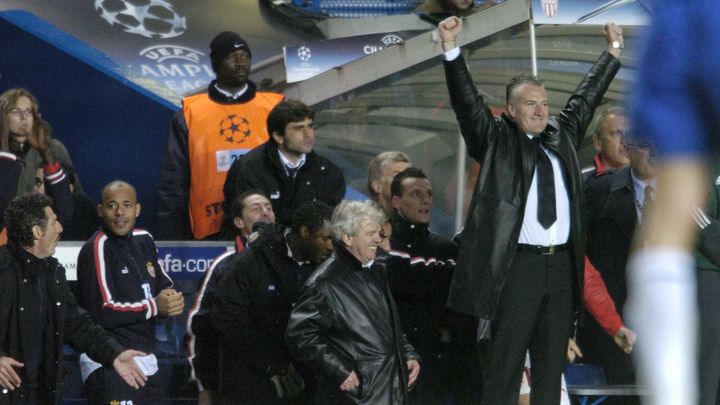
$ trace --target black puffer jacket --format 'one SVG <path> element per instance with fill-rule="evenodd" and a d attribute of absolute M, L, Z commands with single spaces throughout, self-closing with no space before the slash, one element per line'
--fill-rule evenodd
<path fill-rule="evenodd" d="M 391 250 L 385 259 L 389 284 L 398 309 L 403 329 L 409 342 L 415 347 L 424 360 L 423 378 L 435 373 L 433 377 L 437 379 L 436 362 L 441 350 L 441 332 L 450 282 L 454 270 L 458 246 L 452 241 L 444 238 L 430 231 L 427 224 L 412 223 L 394 213 L 391 217 L 392 233 L 390 240 Z"/>
<path fill-rule="evenodd" d="M 313 269 L 310 265 L 300 265 L 288 256 L 288 249 L 281 226 L 266 226 L 257 240 L 244 252 L 233 257 L 215 291 L 215 301 L 212 308 L 212 320 L 214 328 L 220 333 L 219 389 L 222 404 L 262 404 L 289 403 L 279 400 L 270 379 L 274 375 L 282 372 L 292 360 L 283 338 L 290 313 L 298 298 L 300 289 Z M 305 392 L 291 403 L 310 403 L 313 389 L 311 376 L 302 370 L 298 370 L 307 382 Z"/>
<path fill-rule="evenodd" d="M 339 203 L 345 195 L 346 185 L 342 171 L 329 160 L 313 152 L 306 155 L 306 160 L 292 182 L 288 177 L 279 156 L 277 143 L 271 140 L 240 157 L 233 164 L 229 170 L 223 190 L 226 204 L 231 204 L 235 197 L 250 189 L 258 189 L 264 192 L 270 199 L 278 223 L 290 220 L 293 209 L 308 201 L 321 201 L 333 207 Z M 223 227 L 224 231 L 232 227 L 226 214 Z M 226 213 L 231 211 L 227 208 Z"/>
<path fill-rule="evenodd" d="M 495 118 L 477 90 L 462 56 L 444 63 L 449 94 L 469 155 L 480 164 L 481 170 L 472 197 L 461 238 L 457 265 L 451 285 L 448 304 L 453 310 L 480 318 L 476 338 L 485 339 L 490 337 L 490 326 L 508 273 L 514 258 L 522 224 L 526 202 L 535 167 L 536 151 L 534 143 L 506 116 Z M 581 306 L 585 250 L 584 195 L 577 153 L 595 111 L 620 66 L 620 61 L 604 51 L 576 89 L 559 115 L 550 117 L 541 138 L 545 147 L 551 149 L 560 159 L 564 167 L 572 217 L 569 243 L 573 254 L 576 274 L 575 288 L 576 306 Z"/>
<path fill-rule="evenodd" d="M 318 382 L 317 397 L 318 403 L 329 404 L 402 404 L 406 403 L 408 375 L 406 361 L 419 358 L 413 347 L 406 342 L 388 285 L 384 265 L 376 263 L 369 269 L 363 269 L 360 263 L 341 244 L 334 242 L 334 255 L 322 264 L 307 281 L 300 300 L 291 315 L 287 330 L 288 346 L 294 358 L 310 365 L 317 375 Z M 346 393 L 338 389 L 352 371 L 356 371 L 360 384 L 356 390 Z"/>
<path fill-rule="evenodd" d="M 42 375 L 43 397 L 47 399 L 49 404 L 59 404 L 62 388 L 63 371 L 61 366 L 63 357 L 63 343 L 70 343 L 78 352 L 87 352 L 90 357 L 107 367 L 111 367 L 116 356 L 124 349 L 101 328 L 93 323 L 88 313 L 79 307 L 69 289 L 65 275 L 65 270 L 55 258 L 36 259 L 11 242 L 6 246 L 0 247 L 0 357 L 8 356 L 20 362 L 24 362 L 22 334 L 27 335 L 35 331 L 20 331 L 30 323 L 25 318 L 29 311 L 22 310 L 28 305 L 28 288 L 32 283 L 25 282 L 34 272 L 47 271 L 45 279 L 51 307 L 46 331 Z M 7 393 L 0 389 L 0 405 L 19 405 L 26 404 L 28 399 L 28 384 L 21 384 L 20 388 Z M 24 382 L 28 380 L 23 367 L 15 370 Z"/>

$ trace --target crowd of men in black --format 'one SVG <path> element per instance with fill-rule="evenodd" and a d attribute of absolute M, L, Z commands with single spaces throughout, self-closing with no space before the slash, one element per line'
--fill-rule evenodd
<path fill-rule="evenodd" d="M 463 21 L 452 16 L 438 24 L 449 93 L 469 154 L 481 165 L 463 229 L 452 241 L 429 230 L 433 195 L 431 179 L 401 151 L 379 153 L 369 164 L 367 184 L 371 202 L 346 201 L 344 175 L 334 163 L 314 152 L 314 111 L 300 102 L 258 91 L 248 78 L 251 56 L 249 45 L 233 32 L 222 32 L 212 41 L 210 54 L 217 77 L 203 94 L 188 96 L 173 122 L 159 190 L 162 239 L 233 239 L 236 249 L 217 258 L 205 275 L 188 314 L 186 340 L 188 359 L 201 404 L 400 404 L 513 404 L 529 400 L 534 404 L 557 404 L 568 394 L 561 392 L 561 374 L 568 350 L 604 368 L 610 384 L 633 384 L 635 376 L 630 356 L 637 336 L 621 320 L 626 297 L 625 268 L 634 229 L 653 200 L 656 185 L 651 144 L 629 134 L 624 110 L 608 107 L 597 117 L 592 140 L 598 152 L 591 169 L 581 173 L 576 152 L 620 64 L 623 31 L 611 22 L 603 28 L 608 45 L 558 116 L 549 116 L 547 95 L 540 78 L 520 75 L 507 86 L 507 112 L 495 118 L 475 87 L 455 42 Z M 62 390 L 62 343 L 70 343 L 81 354 L 80 369 L 90 403 L 160 404 L 163 400 L 156 356 L 155 317 L 183 314 L 184 299 L 161 268 L 152 236 L 134 227 L 141 207 L 133 186 L 119 179 L 105 185 L 97 208 L 84 195 L 68 154 L 39 113 L 38 102 L 28 90 L 12 89 L 0 95 L 0 210 L 0 225 L 8 242 L 0 251 L 0 404 L 58 404 Z M 70 293 L 61 265 L 51 255 L 68 228 L 86 242 L 78 256 L 78 297 Z M 698 212 L 703 233 L 699 277 L 719 271 L 715 212 Z M 229 115 L 246 117 L 248 150 L 239 152 L 223 138 L 207 140 L 215 124 Z M 715 402 L 720 360 L 709 354 L 701 369 L 710 404 Z M 719 338 L 714 328 L 703 324 L 701 352 Z M 715 302 L 701 300 L 702 316 L 716 316 Z M 216 211 L 214 200 L 226 202 Z"/>

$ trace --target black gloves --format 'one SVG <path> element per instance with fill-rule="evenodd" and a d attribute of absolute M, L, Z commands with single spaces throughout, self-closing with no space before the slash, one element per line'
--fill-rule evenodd
<path fill-rule="evenodd" d="M 285 371 L 272 376 L 271 380 L 276 389 L 279 398 L 291 398 L 297 396 L 303 391 L 305 384 L 299 373 L 295 369 L 291 362 Z"/>

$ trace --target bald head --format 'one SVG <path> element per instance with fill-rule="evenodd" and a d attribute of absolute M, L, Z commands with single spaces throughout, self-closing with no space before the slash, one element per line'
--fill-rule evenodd
<path fill-rule="evenodd" d="M 103 220 L 106 230 L 118 236 L 124 236 L 131 232 L 139 215 L 141 206 L 137 201 L 136 189 L 130 184 L 122 180 L 116 180 L 106 185 L 102 190 L 101 195 L 102 202 L 98 207 L 98 214 Z"/>
<path fill-rule="evenodd" d="M 114 180 L 103 187 L 101 191 L 101 199 L 105 199 L 106 193 L 111 192 L 116 189 L 121 188 L 128 188 L 136 199 L 136 191 L 134 187 L 129 183 L 123 180 Z"/>

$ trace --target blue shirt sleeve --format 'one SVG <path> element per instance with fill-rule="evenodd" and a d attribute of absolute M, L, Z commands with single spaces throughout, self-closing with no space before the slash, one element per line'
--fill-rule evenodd
<path fill-rule="evenodd" d="M 689 157 L 706 157 L 716 143 L 718 124 L 720 120 L 720 100 L 717 96 L 717 74 L 720 70 L 720 28 L 716 22 L 720 15 L 720 2 L 714 1 L 682 2 L 665 1 L 655 8 L 652 25 L 648 31 L 644 50 L 640 57 L 641 62 L 637 76 L 637 86 L 631 96 L 631 106 L 633 121 L 633 130 L 638 137 L 646 137 L 654 141 L 657 155 L 662 158 Z"/>

